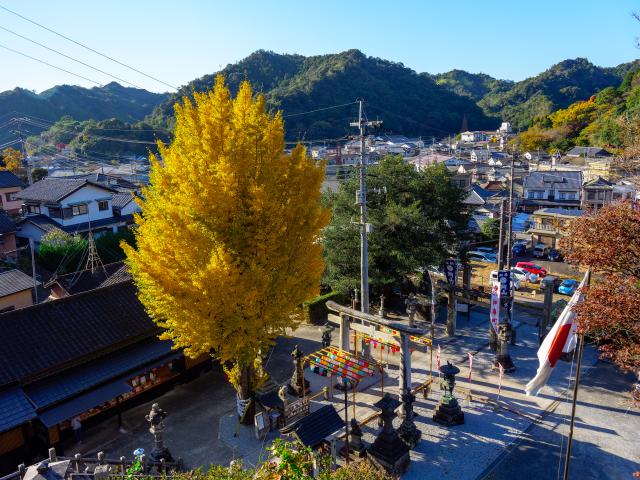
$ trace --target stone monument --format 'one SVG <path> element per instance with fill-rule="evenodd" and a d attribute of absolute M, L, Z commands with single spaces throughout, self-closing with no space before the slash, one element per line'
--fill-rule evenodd
<path fill-rule="evenodd" d="M 398 430 L 398 434 L 400 438 L 410 449 L 414 449 L 420 440 L 421 438 L 421 433 L 417 428 L 413 420 L 415 416 L 412 405 L 416 397 L 408 390 L 406 390 L 403 395 L 403 403 L 405 411 L 403 420 Z"/>
<path fill-rule="evenodd" d="M 380 409 L 383 426 L 381 431 L 378 435 L 373 444 L 367 451 L 368 457 L 374 465 L 384 468 L 393 475 L 400 475 L 406 471 L 410 462 L 409 451 L 409 447 L 401 440 L 393 426 L 393 420 L 396 416 L 395 410 L 400 406 L 400 402 L 388 393 L 386 393 L 383 398 L 373 405 Z"/>

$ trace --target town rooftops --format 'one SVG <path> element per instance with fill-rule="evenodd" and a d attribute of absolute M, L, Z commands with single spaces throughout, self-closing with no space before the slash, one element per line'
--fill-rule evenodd
<path fill-rule="evenodd" d="M 607 187 L 611 188 L 614 184 L 605 179 L 602 178 L 602 177 L 598 177 L 586 182 L 585 181 L 584 187 L 588 188 L 591 187 L 602 188 Z"/>
<path fill-rule="evenodd" d="M 45 177 L 45 178 L 31 185 L 16 195 L 19 198 L 28 201 L 57 203 L 86 185 L 91 185 L 109 192 L 115 193 L 113 189 L 85 179 L 67 178 L 59 178 Z"/>
<path fill-rule="evenodd" d="M 529 189 L 564 188 L 565 189 L 580 189 L 582 186 L 582 172 L 567 170 L 565 171 L 557 171 L 531 172 L 525 177 L 524 184 L 524 188 Z"/>
<path fill-rule="evenodd" d="M 584 214 L 584 210 L 574 209 L 552 208 L 545 208 L 537 210 L 532 214 L 537 215 L 545 215 L 562 216 L 579 217 Z"/>
<path fill-rule="evenodd" d="M 4 272 L 0 272 L 0 297 L 4 297 L 10 295 L 26 290 L 30 289 L 34 287 L 34 283 L 32 278 L 21 271 L 16 269 L 6 271 Z"/>
<path fill-rule="evenodd" d="M 132 201 L 133 201 L 134 197 L 133 193 L 129 192 L 125 192 L 123 193 L 117 193 L 113 195 L 112 200 L 112 207 L 116 209 L 120 209 L 122 208 Z"/>
<path fill-rule="evenodd" d="M 0 209 L 0 235 L 11 233 L 16 231 L 16 226 L 6 213 L 5 211 Z"/>
<path fill-rule="evenodd" d="M 24 186 L 23 182 L 14 174 L 12 172 L 4 170 L 5 171 L 0 171 L 0 188 L 20 187 Z"/>

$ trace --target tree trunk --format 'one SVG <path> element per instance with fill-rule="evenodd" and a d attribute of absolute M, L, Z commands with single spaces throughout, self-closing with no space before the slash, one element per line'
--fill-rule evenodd
<path fill-rule="evenodd" d="M 252 388 L 253 367 L 252 362 L 248 364 L 239 366 L 240 372 L 240 380 L 237 393 L 240 402 L 245 401 L 250 401 L 244 412 L 244 414 L 240 415 L 240 422 L 245 425 L 251 425 L 253 422 L 255 411 L 255 405 L 252 397 L 253 393 Z"/>

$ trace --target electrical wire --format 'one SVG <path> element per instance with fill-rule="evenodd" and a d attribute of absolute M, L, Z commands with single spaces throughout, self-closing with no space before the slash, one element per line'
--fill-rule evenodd
<path fill-rule="evenodd" d="M 127 84 L 135 88 L 142 89 L 137 85 L 107 72 L 91 65 L 45 45 L 2 26 L 0 26 L 0 29 L 5 31 L 30 42 L 64 57 L 89 68 L 115 79 L 119 81 Z"/>
<path fill-rule="evenodd" d="M 93 83 L 101 87 L 104 85 L 94 80 L 76 73 L 70 71 L 47 62 L 19 51 L 11 48 L 4 45 L 0 44 L 0 47 L 17 54 L 38 62 L 48 66 L 80 78 Z"/>
<path fill-rule="evenodd" d="M 145 73 L 135 68 L 98 51 L 84 44 L 70 38 L 54 30 L 43 25 L 20 14 L 9 9 L 2 5 L 0 5 L 0 9 L 4 10 L 14 15 L 64 39 L 90 51 L 107 59 L 131 70 L 155 81 L 178 91 L 178 88 L 157 78 Z"/>
<path fill-rule="evenodd" d="M 287 118 L 304 115 L 318 112 L 323 111 L 334 109 L 342 107 L 356 104 L 357 102 L 353 101 L 355 102 L 351 102 L 343 104 L 331 106 L 303 112 L 285 115 L 281 118 Z"/>

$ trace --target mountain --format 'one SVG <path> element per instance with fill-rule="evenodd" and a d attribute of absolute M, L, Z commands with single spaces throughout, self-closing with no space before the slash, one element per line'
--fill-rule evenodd
<path fill-rule="evenodd" d="M 626 69 L 631 68 L 631 64 L 610 68 L 603 68 L 594 65 L 584 58 L 579 58 L 572 60 L 564 60 L 538 75 L 516 83 L 506 91 L 498 91 L 490 92 L 477 102 L 487 115 L 496 116 L 511 122 L 516 129 L 528 128 L 536 117 L 545 117 L 555 110 L 561 108 L 565 108 L 576 101 L 588 99 L 592 95 L 607 87 L 619 84 Z"/>
<path fill-rule="evenodd" d="M 615 68 L 620 73 L 626 73 L 619 85 L 606 87 L 583 100 L 573 103 L 566 108 L 559 109 L 544 117 L 539 117 L 529 129 L 519 135 L 518 140 L 523 150 L 556 150 L 564 152 L 575 146 L 599 146 L 617 152 L 627 149 L 634 156 L 638 156 L 638 143 L 637 127 L 640 123 L 640 64 L 636 62 Z"/>
<path fill-rule="evenodd" d="M 403 133 L 409 135 L 444 135 L 458 133 L 465 115 L 470 128 L 478 129 L 496 128 L 498 119 L 487 117 L 472 99 L 457 94 L 438 84 L 429 76 L 421 75 L 399 63 L 366 56 L 358 50 L 350 50 L 341 53 L 317 56 L 283 55 L 265 51 L 258 51 L 236 64 L 229 65 L 221 71 L 233 92 L 245 77 L 264 95 L 268 106 L 273 109 L 281 109 L 285 117 L 285 128 L 289 139 L 316 139 L 335 138 L 356 133 L 348 124 L 357 115 L 355 100 L 363 97 L 367 114 L 370 119 L 378 117 L 384 121 L 383 131 Z M 200 91 L 213 87 L 215 75 L 208 75 L 192 82 L 161 104 L 147 120 L 157 126 L 172 127 L 172 103 L 193 91 Z M 349 103 L 353 105 L 302 115 L 306 112 Z"/>
<path fill-rule="evenodd" d="M 422 75 L 430 76 L 437 84 L 443 86 L 456 94 L 468 97 L 477 102 L 486 96 L 490 93 L 496 93 L 505 92 L 514 86 L 514 82 L 510 80 L 505 80 L 497 79 L 486 74 L 480 73 L 476 74 L 467 72 L 463 70 L 454 69 L 448 72 L 434 75 L 423 73 Z"/>
<path fill-rule="evenodd" d="M 153 93 L 142 89 L 124 87 L 115 82 L 100 87 L 86 88 L 77 86 L 63 85 L 56 86 L 39 94 L 20 88 L 0 93 L 0 112 L 14 112 L 50 121 L 56 121 L 63 116 L 67 115 L 79 120 L 98 120 L 114 118 L 127 122 L 141 120 L 166 98 L 166 94 Z"/>

